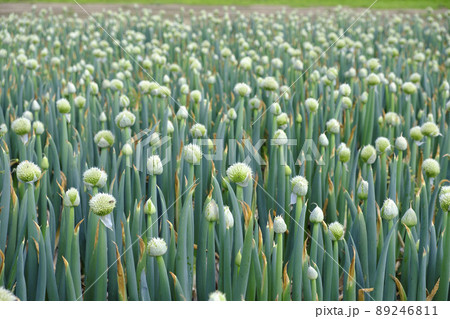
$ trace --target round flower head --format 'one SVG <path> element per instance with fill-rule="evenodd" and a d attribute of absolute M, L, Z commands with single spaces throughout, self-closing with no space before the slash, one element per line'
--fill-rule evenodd
<path fill-rule="evenodd" d="M 198 138 L 205 137 L 207 133 L 206 127 L 204 125 L 197 123 L 191 127 L 190 132 L 194 138 Z"/>
<path fill-rule="evenodd" d="M 64 206 L 73 207 L 79 206 L 80 202 L 80 198 L 79 193 L 77 189 L 72 187 L 65 192 L 64 197 Z"/>
<path fill-rule="evenodd" d="M 26 183 L 32 183 L 38 180 L 41 174 L 41 170 L 38 165 L 35 164 L 26 160 L 24 161 L 23 161 L 17 166 L 16 171 L 17 177 L 21 182 Z"/>
<path fill-rule="evenodd" d="M 324 219 L 324 214 L 322 210 L 319 206 L 317 206 L 311 211 L 310 215 L 310 219 L 309 217 L 310 222 L 315 223 L 322 223 L 322 222 Z"/>
<path fill-rule="evenodd" d="M 387 220 L 391 220 L 398 216 L 398 208 L 394 201 L 390 199 L 386 199 L 383 204 L 381 211 L 381 214 L 383 218 Z"/>
<path fill-rule="evenodd" d="M 411 82 L 406 82 L 402 85 L 402 89 L 404 93 L 408 95 L 412 95 L 412 94 L 416 93 L 417 89 L 416 85 Z"/>
<path fill-rule="evenodd" d="M 152 238 L 149 242 L 147 246 L 147 253 L 149 256 L 156 257 L 163 256 L 167 251 L 167 245 L 164 239 L 160 238 Z"/>
<path fill-rule="evenodd" d="M 156 208 L 151 199 L 152 198 L 149 198 L 144 205 L 144 213 L 147 214 L 151 215 L 156 213 Z"/>
<path fill-rule="evenodd" d="M 286 224 L 284 220 L 281 216 L 276 216 L 273 223 L 273 228 L 275 233 L 277 233 L 277 234 L 286 232 L 287 228 Z"/>
<path fill-rule="evenodd" d="M 319 145 L 325 147 L 327 147 L 329 145 L 329 141 L 327 137 L 323 132 L 319 137 Z"/>
<path fill-rule="evenodd" d="M 190 97 L 192 101 L 196 104 L 200 103 L 202 99 L 202 95 L 200 91 L 198 90 L 194 90 L 190 93 Z"/>
<path fill-rule="evenodd" d="M 438 176 L 440 172 L 440 167 L 439 162 L 436 161 L 436 160 L 429 158 L 425 160 L 424 160 L 422 164 L 422 168 L 427 177 L 432 178 L 434 178 Z"/>
<path fill-rule="evenodd" d="M 219 219 L 219 209 L 214 199 L 213 199 L 207 204 L 206 208 L 205 213 L 206 220 L 210 222 L 217 222 Z"/>
<path fill-rule="evenodd" d="M 160 134 L 157 132 L 155 132 L 151 134 L 149 138 L 149 142 L 150 146 L 155 147 L 159 147 L 161 144 Z"/>
<path fill-rule="evenodd" d="M 31 130 L 31 121 L 24 117 L 22 117 L 15 119 L 11 124 L 11 128 L 13 132 L 20 136 L 22 136 L 28 134 Z"/>
<path fill-rule="evenodd" d="M 307 276 L 309 280 L 316 280 L 318 278 L 318 274 L 316 270 L 311 266 L 309 266 L 307 272 Z"/>
<path fill-rule="evenodd" d="M 442 187 L 439 198 L 440 204 L 441 209 L 445 212 L 450 212 L 450 191 L 449 186 L 445 186 L 447 187 Z"/>
<path fill-rule="evenodd" d="M 344 83 L 340 85 L 339 90 L 340 94 L 346 97 L 350 96 L 351 92 L 351 88 L 350 85 Z"/>
<path fill-rule="evenodd" d="M 260 99 L 255 96 L 254 98 L 253 96 L 253 98 L 249 100 L 249 104 L 251 109 L 258 109 L 260 107 L 261 103 Z"/>
<path fill-rule="evenodd" d="M 61 114 L 66 114 L 70 112 L 71 110 L 70 102 L 67 99 L 63 98 L 61 99 L 60 99 L 56 102 L 56 106 L 58 110 Z"/>
<path fill-rule="evenodd" d="M 370 86 L 374 86 L 380 84 L 381 81 L 378 75 L 373 73 L 372 73 L 368 75 L 367 80 L 367 81 Z"/>
<path fill-rule="evenodd" d="M 234 121 L 237 117 L 237 114 L 234 108 L 230 108 L 227 113 L 228 120 L 229 119 Z"/>
<path fill-rule="evenodd" d="M 44 133 L 45 129 L 44 125 L 43 123 L 39 121 L 35 121 L 33 124 L 33 129 L 36 135 L 42 135 Z"/>
<path fill-rule="evenodd" d="M 269 76 L 269 77 L 264 78 L 261 84 L 261 86 L 264 90 L 271 91 L 276 91 L 279 87 L 279 85 L 275 78 Z"/>
<path fill-rule="evenodd" d="M 368 194 L 369 186 L 367 181 L 363 180 L 362 179 L 358 187 L 357 191 L 357 195 L 360 200 L 365 200 L 368 198 Z"/>
<path fill-rule="evenodd" d="M 240 96 L 243 97 L 247 96 L 251 93 L 251 89 L 247 84 L 243 83 L 237 83 L 234 88 L 234 92 L 235 94 Z"/>
<path fill-rule="evenodd" d="M 284 129 L 286 128 L 289 122 L 289 118 L 287 114 L 287 113 L 282 112 L 284 113 L 279 114 L 276 118 L 276 120 L 278 127 L 280 127 Z"/>
<path fill-rule="evenodd" d="M 384 153 L 390 150 L 390 144 L 389 139 L 388 139 L 384 137 L 378 137 L 375 142 L 376 148 L 379 153 Z"/>
<path fill-rule="evenodd" d="M 291 179 L 291 181 L 292 193 L 296 195 L 297 196 L 304 196 L 307 194 L 308 190 L 308 181 L 302 176 L 296 176 Z"/>
<path fill-rule="evenodd" d="M 113 90 L 115 91 L 119 91 L 123 89 L 123 82 L 121 80 L 117 79 L 113 79 L 112 81 L 111 79 L 110 85 L 109 87 Z"/>
<path fill-rule="evenodd" d="M 331 119 L 326 122 L 326 127 L 327 131 L 328 131 L 333 134 L 339 134 L 340 128 L 340 123 L 335 119 Z"/>
<path fill-rule="evenodd" d="M 410 228 L 415 226 L 417 223 L 417 217 L 415 211 L 411 208 L 409 208 L 405 213 L 401 219 L 401 222 L 406 226 Z"/>
<path fill-rule="evenodd" d="M 417 126 L 410 128 L 410 137 L 416 141 L 417 142 L 422 140 L 423 139 L 423 135 L 421 129 L 421 127 Z"/>
<path fill-rule="evenodd" d="M 288 140 L 286 133 L 283 130 L 279 129 L 274 134 L 274 136 L 272 140 L 273 145 L 279 146 L 287 144 Z"/>
<path fill-rule="evenodd" d="M 232 165 L 227 169 L 226 173 L 229 179 L 233 182 L 237 184 L 242 187 L 246 187 L 248 185 L 249 181 L 252 177 L 252 170 L 247 164 L 239 162 Z"/>
<path fill-rule="evenodd" d="M 385 114 L 385 122 L 390 126 L 396 126 L 400 124 L 401 124 L 401 120 L 398 114 L 394 112 L 389 112 Z"/>
<path fill-rule="evenodd" d="M 344 226 L 338 222 L 334 222 L 330 224 L 329 223 L 328 229 L 329 227 L 329 232 L 333 241 L 337 241 L 343 239 L 344 235 Z"/>
<path fill-rule="evenodd" d="M 367 145 L 363 147 L 360 153 L 360 156 L 363 161 L 368 164 L 372 164 L 375 162 L 376 158 L 376 152 L 375 148 L 371 145 Z"/>
<path fill-rule="evenodd" d="M 8 128 L 7 128 L 6 124 L 2 123 L 0 126 L 0 138 L 4 136 L 8 132 Z"/>
<path fill-rule="evenodd" d="M 99 193 L 90 199 L 89 204 L 90 208 L 94 214 L 98 215 L 99 216 L 105 216 L 111 213 L 115 207 L 116 203 L 116 199 L 111 195 L 106 193 Z"/>
<path fill-rule="evenodd" d="M 340 147 L 339 147 L 337 151 L 339 159 L 341 162 L 345 163 L 349 161 L 351 156 L 351 152 L 349 148 L 344 144 L 342 143 Z"/>
<path fill-rule="evenodd" d="M 163 172 L 163 166 L 160 157 L 157 155 L 153 155 L 149 157 L 147 161 L 147 169 L 150 175 L 161 175 Z"/>
<path fill-rule="evenodd" d="M 0 287 L 0 301 L 17 301 L 18 299 L 12 292 L 8 290 L 3 287 Z"/>
<path fill-rule="evenodd" d="M 308 98 L 307 100 L 306 98 L 305 105 L 306 109 L 311 113 L 313 113 L 317 112 L 319 105 L 319 104 L 317 100 L 312 98 Z"/>
<path fill-rule="evenodd" d="M 83 108 L 85 106 L 86 102 L 86 98 L 82 96 L 77 96 L 74 100 L 74 102 L 75 106 L 79 108 Z"/>
<path fill-rule="evenodd" d="M 121 112 L 116 116 L 115 121 L 116 125 L 121 129 L 122 129 L 133 126 L 135 122 L 136 117 L 134 114 L 127 110 L 125 110 Z"/>
<path fill-rule="evenodd" d="M 405 151 L 407 149 L 408 145 L 406 138 L 402 137 L 404 136 L 399 136 L 395 141 L 395 146 L 398 150 L 403 151 Z"/>
<path fill-rule="evenodd" d="M 429 137 L 435 137 L 439 135 L 440 133 L 438 126 L 433 122 L 429 122 L 431 121 L 424 123 L 421 127 L 421 133 L 426 136 Z"/>
<path fill-rule="evenodd" d="M 202 152 L 199 146 L 191 143 L 183 147 L 184 159 L 189 163 L 195 165 L 201 162 L 202 156 Z"/>
<path fill-rule="evenodd" d="M 103 171 L 96 167 L 94 167 L 85 171 L 83 175 L 83 181 L 86 186 L 92 187 L 96 187 L 100 188 L 104 186 L 105 185 L 107 180 L 107 176 L 106 172 Z"/>
<path fill-rule="evenodd" d="M 352 108 L 353 104 L 352 99 L 348 97 L 344 96 L 343 98 L 342 96 L 341 102 L 342 100 L 342 104 L 344 108 L 348 109 Z"/>
<path fill-rule="evenodd" d="M 209 297 L 209 301 L 227 301 L 226 298 L 225 294 L 217 290 L 217 291 L 210 293 Z"/>
<path fill-rule="evenodd" d="M 100 130 L 94 137 L 94 141 L 100 149 L 101 148 L 108 148 L 112 146 L 114 144 L 115 138 L 111 131 L 107 130 Z"/>
<path fill-rule="evenodd" d="M 234 219 L 233 215 L 228 206 L 224 206 L 224 212 L 226 225 L 227 229 L 230 228 L 232 228 L 234 225 Z"/>

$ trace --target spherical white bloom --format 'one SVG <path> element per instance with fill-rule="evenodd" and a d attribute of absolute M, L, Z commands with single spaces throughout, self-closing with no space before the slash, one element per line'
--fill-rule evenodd
<path fill-rule="evenodd" d="M 207 133 L 206 127 L 202 124 L 196 123 L 191 127 L 190 132 L 194 138 L 198 138 L 205 137 Z"/>
<path fill-rule="evenodd" d="M 147 254 L 153 257 L 157 257 L 162 256 L 167 252 L 167 245 L 164 239 L 160 238 L 152 238 L 149 242 L 147 246 Z"/>
<path fill-rule="evenodd" d="M 340 85 L 339 90 L 340 94 L 347 97 L 350 96 L 351 92 L 351 86 L 345 83 Z"/>
<path fill-rule="evenodd" d="M 297 196 L 304 196 L 307 194 L 308 188 L 308 181 L 302 176 L 296 176 L 291 179 L 291 181 L 292 193 L 296 195 Z"/>
<path fill-rule="evenodd" d="M 333 134 L 339 134 L 340 130 L 340 123 L 335 119 L 331 119 L 326 122 L 326 127 L 327 131 L 328 131 Z"/>
<path fill-rule="evenodd" d="M 425 173 L 427 177 L 434 178 L 438 176 L 440 172 L 440 166 L 439 162 L 433 159 L 429 158 L 425 160 L 424 160 L 422 164 L 422 168 Z"/>
<path fill-rule="evenodd" d="M 83 181 L 86 186 L 92 187 L 96 187 L 100 188 L 104 186 L 105 185 L 107 180 L 107 176 L 106 172 L 103 171 L 96 167 L 94 167 L 85 171 L 83 175 Z"/>
<path fill-rule="evenodd" d="M 405 151 L 407 149 L 408 145 L 407 139 L 402 136 L 399 136 L 395 141 L 395 146 L 398 150 L 403 151 Z"/>
<path fill-rule="evenodd" d="M 246 187 L 252 177 L 252 170 L 247 164 L 239 162 L 232 165 L 227 169 L 226 173 L 229 179 L 233 182 L 237 184 L 242 187 Z"/>
<path fill-rule="evenodd" d="M 80 198 L 79 193 L 77 189 L 72 187 L 65 192 L 64 195 L 63 201 L 65 206 L 71 207 L 75 207 L 79 205 L 80 203 Z"/>
<path fill-rule="evenodd" d="M 40 178 L 41 174 L 41 170 L 38 165 L 35 164 L 29 161 L 25 160 L 25 161 L 20 162 L 16 169 L 17 178 L 22 182 L 25 183 L 32 183 L 36 181 Z"/>
<path fill-rule="evenodd" d="M 305 102 L 305 107 L 306 107 L 308 111 L 313 113 L 317 112 L 319 105 L 318 101 L 317 100 L 312 98 L 307 98 Z"/>
<path fill-rule="evenodd" d="M 247 84 L 243 83 L 237 83 L 234 88 L 234 93 L 242 97 L 248 96 L 251 92 L 251 89 Z"/>
<path fill-rule="evenodd" d="M 343 239 L 344 237 L 344 226 L 338 222 L 333 222 L 328 226 L 329 232 L 333 241 L 338 241 Z"/>
<path fill-rule="evenodd" d="M 201 162 L 202 156 L 202 152 L 199 146 L 195 144 L 189 144 L 183 147 L 184 159 L 190 164 L 196 165 L 197 164 Z"/>
<path fill-rule="evenodd" d="M 89 204 L 90 208 L 94 214 L 98 215 L 99 216 L 105 216 L 111 213 L 115 207 L 116 203 L 116 200 L 112 195 L 104 193 L 99 193 L 90 199 Z"/>
<path fill-rule="evenodd" d="M 160 157 L 157 155 L 151 155 L 147 160 L 147 169 L 149 174 L 152 175 L 161 175 L 163 172 L 163 166 Z"/>
<path fill-rule="evenodd" d="M 116 116 L 115 121 L 116 125 L 121 129 L 125 129 L 125 128 L 133 126 L 135 122 L 136 116 L 132 113 L 127 110 L 125 110 L 121 112 Z"/>
<path fill-rule="evenodd" d="M 273 145 L 279 146 L 287 144 L 288 140 L 286 133 L 283 130 L 279 129 L 274 134 L 272 141 Z"/>

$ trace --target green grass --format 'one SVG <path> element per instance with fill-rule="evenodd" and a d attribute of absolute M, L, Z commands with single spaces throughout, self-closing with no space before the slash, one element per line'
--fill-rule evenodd
<path fill-rule="evenodd" d="M 197 5 L 274 5 L 275 1 L 271 0 L 170 0 L 166 1 L 158 0 L 132 0 L 131 3 L 160 4 L 174 4 Z M 427 7 L 440 8 L 450 8 L 450 0 L 430 0 L 426 1 L 422 0 L 380 0 L 372 7 L 379 9 L 399 9 L 412 8 L 423 9 Z M 369 7 L 375 0 L 325 0 L 319 1 L 313 4 L 310 0 L 280 0 L 275 3 L 278 5 L 289 5 L 295 7 L 329 6 L 341 5 L 351 7 Z M 107 3 L 130 4 L 123 0 L 79 0 L 78 3 Z M 66 3 L 74 3 L 74 0 L 45 0 L 43 1 L 19 1 L 20 2 L 24 2 L 37 3 L 41 2 Z M 6 3 L 19 2 L 17 1 L 4 0 L 0 0 L 0 3 Z"/>

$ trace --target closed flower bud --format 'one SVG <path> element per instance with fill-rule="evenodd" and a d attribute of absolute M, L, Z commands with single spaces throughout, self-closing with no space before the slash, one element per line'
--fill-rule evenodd
<path fill-rule="evenodd" d="M 450 186 L 445 186 L 441 188 L 440 196 L 439 197 L 440 205 L 441 209 L 445 212 L 450 212 Z"/>
<path fill-rule="evenodd" d="M 106 172 L 103 171 L 96 167 L 94 167 L 85 171 L 83 175 L 83 181 L 86 186 L 92 187 L 96 187 L 100 188 L 104 186 L 105 185 L 107 180 L 107 176 Z"/>
<path fill-rule="evenodd" d="M 381 211 L 381 214 L 383 218 L 387 220 L 391 220 L 398 216 L 398 208 L 394 201 L 390 199 L 386 199 L 383 204 Z"/>
<path fill-rule="evenodd" d="M 31 105 L 31 109 L 33 112 L 37 112 L 41 110 L 41 105 L 40 107 L 39 103 L 35 100 L 34 99 Z"/>
<path fill-rule="evenodd" d="M 178 110 L 176 115 L 179 120 L 182 119 L 184 120 L 188 118 L 189 115 L 187 110 L 185 106 L 180 106 L 179 110 Z"/>
<path fill-rule="evenodd" d="M 317 112 L 319 105 L 319 104 L 317 100 L 312 98 L 308 98 L 307 100 L 306 98 L 305 105 L 306 109 L 311 113 L 313 113 Z"/>
<path fill-rule="evenodd" d="M 249 104 L 251 109 L 257 109 L 259 108 L 261 103 L 260 98 L 259 100 L 256 96 L 254 97 L 253 98 L 249 100 Z"/>
<path fill-rule="evenodd" d="M 328 131 L 333 134 L 339 134 L 340 128 L 340 123 L 335 119 L 331 119 L 326 122 L 326 127 L 327 131 Z"/>
<path fill-rule="evenodd" d="M 210 293 L 209 297 L 209 301 L 227 301 L 226 298 L 225 294 L 217 290 L 217 291 Z"/>
<path fill-rule="evenodd" d="M 289 118 L 287 114 L 283 112 L 276 117 L 276 121 L 279 128 L 280 127 L 284 129 L 288 125 L 289 121 Z"/>
<path fill-rule="evenodd" d="M 61 99 L 60 99 L 56 102 L 56 106 L 58 110 L 61 114 L 66 114 L 70 112 L 71 110 L 70 102 L 67 99 L 63 98 Z"/>
<path fill-rule="evenodd" d="M 388 125 L 392 126 L 396 126 L 400 124 L 401 124 L 401 120 L 398 114 L 394 112 L 389 112 L 385 114 L 385 121 L 387 124 Z"/>
<path fill-rule="evenodd" d="M 291 179 L 291 181 L 292 193 L 296 195 L 297 196 L 304 196 L 307 194 L 308 190 L 308 181 L 302 176 L 297 176 Z"/>
<path fill-rule="evenodd" d="M 333 241 L 338 241 L 343 239 L 344 235 L 344 229 L 343 225 L 338 222 L 333 222 L 328 226 L 329 232 Z"/>
<path fill-rule="evenodd" d="M 33 124 L 33 129 L 36 135 L 42 135 L 44 133 L 45 129 L 44 125 L 43 123 L 39 121 L 35 121 Z"/>
<path fill-rule="evenodd" d="M 390 140 L 384 137 L 380 137 L 376 139 L 375 144 L 376 148 L 379 153 L 384 153 L 389 151 L 391 146 L 389 141 Z"/>
<path fill-rule="evenodd" d="M 163 256 L 167 251 L 167 245 L 164 239 L 160 238 L 151 238 L 147 246 L 147 253 L 149 256 L 156 257 Z"/>
<path fill-rule="evenodd" d="M 130 105 L 130 101 L 128 97 L 125 95 L 121 95 L 119 99 L 119 102 L 120 106 L 125 108 L 129 106 Z"/>
<path fill-rule="evenodd" d="M 228 120 L 229 119 L 233 121 L 237 118 L 237 114 L 234 108 L 230 108 L 227 113 Z"/>
<path fill-rule="evenodd" d="M 23 161 L 17 166 L 16 171 L 17 177 L 21 182 L 26 183 L 32 183 L 38 180 L 41 174 L 41 169 L 35 164 L 29 161 L 25 160 L 26 161 Z"/>
<path fill-rule="evenodd" d="M 363 180 L 362 179 L 358 187 L 357 191 L 357 195 L 360 200 L 365 200 L 368 198 L 368 194 L 369 186 L 367 181 Z"/>
<path fill-rule="evenodd" d="M 319 141 L 319 145 L 325 147 L 327 147 L 329 145 L 329 141 L 327 137 L 323 132 L 322 134 L 320 134 L 318 141 Z"/>
<path fill-rule="evenodd" d="M 190 97 L 192 101 L 196 104 L 200 103 L 202 99 L 202 95 L 200 91 L 198 90 L 194 90 L 190 93 Z"/>
<path fill-rule="evenodd" d="M 415 226 L 417 223 L 417 217 L 415 211 L 411 208 L 409 208 L 405 213 L 401 219 L 401 222 L 406 226 L 410 228 Z"/>
<path fill-rule="evenodd" d="M 151 215 L 156 213 L 156 208 L 151 198 L 149 198 L 144 205 L 144 213 L 147 214 Z"/>
<path fill-rule="evenodd" d="M 119 91 L 123 89 L 123 82 L 121 80 L 117 79 L 113 79 L 110 83 L 109 88 L 110 88 L 115 91 Z"/>
<path fill-rule="evenodd" d="M 107 130 L 100 130 L 94 137 L 94 141 L 100 149 L 101 148 L 108 148 L 112 146 L 114 144 L 115 138 L 111 131 Z"/>
<path fill-rule="evenodd" d="M 163 173 L 163 166 L 160 157 L 157 155 L 151 155 L 147 160 L 147 169 L 149 174 L 152 175 L 159 175 Z"/>
<path fill-rule="evenodd" d="M 395 146 L 398 150 L 403 151 L 405 151 L 407 149 L 408 145 L 406 138 L 402 137 L 404 136 L 399 136 L 395 141 Z"/>
<path fill-rule="evenodd" d="M 8 128 L 7 128 L 6 124 L 2 123 L 1 125 L 0 123 L 0 138 L 4 136 L 8 132 Z"/>
<path fill-rule="evenodd" d="M 226 173 L 229 179 L 233 182 L 237 184 L 242 187 L 246 187 L 248 185 L 249 181 L 252 177 L 252 170 L 247 164 L 239 162 L 232 165 L 227 169 Z"/>
<path fill-rule="evenodd" d="M 317 206 L 311 211 L 310 215 L 310 219 L 309 217 L 310 222 L 315 223 L 322 223 L 322 222 L 324 219 L 324 214 L 322 210 L 319 206 Z"/>
<path fill-rule="evenodd" d="M 287 165 L 285 165 L 285 174 L 286 176 L 290 176 L 292 172 L 291 168 Z"/>
<path fill-rule="evenodd" d="M 338 156 L 340 161 L 344 163 L 348 162 L 349 161 L 351 156 L 351 152 L 349 148 L 344 144 L 343 144 L 338 151 Z"/>
<path fill-rule="evenodd" d="M 212 222 L 217 222 L 219 219 L 219 209 L 214 199 L 213 199 L 207 204 L 206 208 L 205 215 L 207 221 Z"/>
<path fill-rule="evenodd" d="M 65 192 L 64 197 L 64 205 L 68 207 L 74 207 L 79 206 L 80 202 L 80 198 L 79 193 L 77 189 L 72 187 Z"/>
<path fill-rule="evenodd" d="M 307 272 L 307 276 L 309 280 L 316 280 L 318 278 L 318 274 L 316 270 L 311 266 L 309 266 Z"/>
<path fill-rule="evenodd" d="M 224 212 L 226 225 L 227 229 L 230 228 L 232 228 L 234 225 L 234 219 L 233 215 L 228 206 L 224 206 Z"/>
<path fill-rule="evenodd" d="M 15 119 L 11 124 L 11 128 L 13 132 L 20 136 L 22 136 L 28 134 L 31 130 L 31 121 L 24 117 L 22 117 Z"/>
<path fill-rule="evenodd" d="M 367 145 L 363 147 L 360 154 L 361 158 L 364 162 L 368 164 L 372 164 L 375 162 L 376 158 L 376 152 L 375 148 L 371 145 Z"/>
<path fill-rule="evenodd" d="M 105 216 L 111 213 L 115 207 L 116 203 L 116 200 L 112 195 L 104 193 L 98 193 L 90 199 L 89 204 L 90 208 L 94 214 L 98 215 L 99 216 Z"/>
<path fill-rule="evenodd" d="M 434 178 L 438 176 L 440 172 L 440 167 L 439 162 L 436 161 L 436 160 L 429 158 L 425 160 L 424 160 L 422 164 L 422 168 L 427 177 L 432 178 Z"/>
<path fill-rule="evenodd" d="M 106 122 L 107 118 L 105 112 L 101 112 L 99 116 L 99 121 L 102 123 Z"/>
<path fill-rule="evenodd" d="M 122 153 L 126 156 L 131 156 L 133 154 L 133 150 L 130 144 L 128 143 L 126 143 L 122 148 Z"/>
<path fill-rule="evenodd" d="M 433 122 L 425 122 L 421 127 L 421 133 L 426 136 L 429 137 L 435 137 L 439 135 L 440 133 L 438 126 Z"/>
<path fill-rule="evenodd" d="M 282 111 L 281 108 L 280 104 L 276 102 L 271 105 L 269 110 L 272 114 L 276 116 L 280 115 Z"/>
<path fill-rule="evenodd" d="M 195 144 L 190 144 L 185 146 L 184 146 L 183 150 L 184 156 L 185 161 L 186 161 L 191 164 L 195 165 L 201 162 L 202 156 L 202 152 L 199 146 Z"/>
<path fill-rule="evenodd" d="M 287 228 L 286 224 L 284 220 L 281 216 L 276 216 L 273 222 L 273 228 L 275 233 L 277 233 L 277 234 L 286 232 Z"/>
<path fill-rule="evenodd" d="M 190 132 L 194 138 L 198 138 L 205 137 L 207 133 L 206 127 L 202 124 L 196 123 L 191 127 Z"/>
<path fill-rule="evenodd" d="M 44 156 L 41 161 L 41 164 L 40 165 L 42 170 L 47 170 L 49 168 L 49 164 L 48 159 L 46 156 Z"/>
<path fill-rule="evenodd" d="M 135 122 L 136 116 L 132 113 L 127 110 L 125 110 L 121 112 L 116 116 L 115 121 L 116 125 L 121 129 L 122 129 L 133 126 Z"/>

